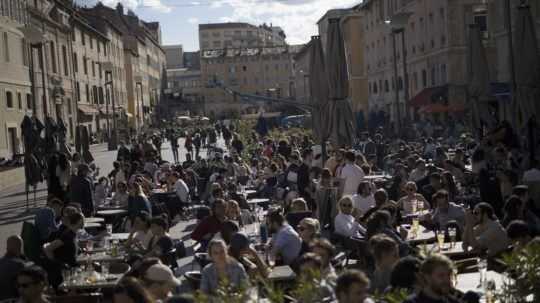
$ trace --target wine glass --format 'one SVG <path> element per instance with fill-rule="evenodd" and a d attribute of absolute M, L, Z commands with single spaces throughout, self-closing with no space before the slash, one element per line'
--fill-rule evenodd
<path fill-rule="evenodd" d="M 449 227 L 448 230 L 449 235 L 451 243 L 451 247 L 454 247 L 456 241 L 457 229 L 454 227 Z"/>
<path fill-rule="evenodd" d="M 86 250 L 89 254 L 93 249 L 93 245 L 94 247 L 93 243 L 94 244 L 92 240 L 88 240 L 86 243 Z"/>
<path fill-rule="evenodd" d="M 417 218 L 413 218 L 412 220 L 412 224 L 411 233 L 413 238 L 416 237 L 417 234 L 419 229 L 419 219 Z"/>
<path fill-rule="evenodd" d="M 444 248 L 444 243 L 445 237 L 444 232 L 440 231 L 437 234 L 437 239 L 439 250 L 440 251 L 442 251 Z"/>
<path fill-rule="evenodd" d="M 479 280 L 479 284 L 478 288 L 482 288 L 484 285 L 484 281 L 486 280 L 487 268 L 487 260 L 483 258 L 479 257 L 478 259 L 477 257 L 477 265 L 479 272 L 480 275 Z"/>

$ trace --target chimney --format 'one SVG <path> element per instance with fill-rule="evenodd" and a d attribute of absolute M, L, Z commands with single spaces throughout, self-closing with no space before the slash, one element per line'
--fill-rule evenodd
<path fill-rule="evenodd" d="M 121 15 L 125 14 L 124 13 L 124 8 L 121 2 L 118 2 L 116 8 L 117 12 Z"/>

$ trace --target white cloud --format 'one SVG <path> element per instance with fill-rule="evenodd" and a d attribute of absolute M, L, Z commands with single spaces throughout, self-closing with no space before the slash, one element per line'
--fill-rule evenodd
<path fill-rule="evenodd" d="M 199 19 L 194 17 L 192 17 L 188 19 L 187 22 L 191 24 L 197 24 L 199 23 Z"/>
<path fill-rule="evenodd" d="M 213 3 L 213 7 L 229 6 L 234 12 L 231 16 L 221 18 L 221 22 L 228 22 L 232 21 L 245 22 L 260 24 L 264 22 L 283 28 L 287 37 L 288 43 L 292 44 L 307 43 L 311 36 L 318 33 L 316 22 L 330 9 L 343 8 L 349 8 L 362 2 L 361 0 L 292 0 L 288 1 L 280 0 L 220 0 Z"/>

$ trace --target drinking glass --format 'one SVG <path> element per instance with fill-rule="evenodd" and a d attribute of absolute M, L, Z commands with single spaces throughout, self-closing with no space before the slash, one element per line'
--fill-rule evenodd
<path fill-rule="evenodd" d="M 487 260 L 483 258 L 477 258 L 477 265 L 479 272 L 480 275 L 479 280 L 479 284 L 478 288 L 482 288 L 484 285 L 484 281 L 486 280 L 487 268 Z"/>
<path fill-rule="evenodd" d="M 87 252 L 91 252 L 93 249 L 94 244 L 92 240 L 88 240 L 86 243 L 86 248 Z"/>
<path fill-rule="evenodd" d="M 417 218 L 413 218 L 412 221 L 412 228 L 411 232 L 413 237 L 416 237 L 419 230 L 419 219 Z"/>
<path fill-rule="evenodd" d="M 447 229 L 449 230 L 448 231 L 451 243 L 451 247 L 454 247 L 456 241 L 457 229 L 455 227 L 451 227 Z"/>
<path fill-rule="evenodd" d="M 112 234 L 113 229 L 112 224 L 107 224 L 106 227 L 107 232 L 109 235 Z"/>
<path fill-rule="evenodd" d="M 109 273 L 109 263 L 107 262 L 102 262 L 101 265 L 101 272 L 104 277 L 107 277 Z"/>
<path fill-rule="evenodd" d="M 412 214 L 415 214 L 417 211 L 417 205 L 418 207 L 417 203 L 418 203 L 416 199 L 413 199 L 411 202 Z"/>
<path fill-rule="evenodd" d="M 71 281 L 71 270 L 69 269 L 64 269 L 66 270 L 62 270 L 62 274 L 63 280 L 65 284 L 69 284 Z"/>
<path fill-rule="evenodd" d="M 272 268 L 275 266 L 275 257 L 269 250 L 267 253 L 268 266 Z"/>
<path fill-rule="evenodd" d="M 440 231 L 437 234 L 437 239 L 439 250 L 439 251 L 443 250 L 444 246 L 444 242 L 445 238 L 444 232 Z"/>

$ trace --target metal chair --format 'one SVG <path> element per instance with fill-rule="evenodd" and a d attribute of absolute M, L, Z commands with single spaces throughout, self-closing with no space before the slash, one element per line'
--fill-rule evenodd
<path fill-rule="evenodd" d="M 101 302 L 103 298 L 103 294 L 101 293 L 87 293 L 85 294 L 80 294 L 70 295 L 58 296 L 50 298 L 50 301 L 56 303 L 70 303 L 74 302 L 81 303 L 99 303 Z"/>

